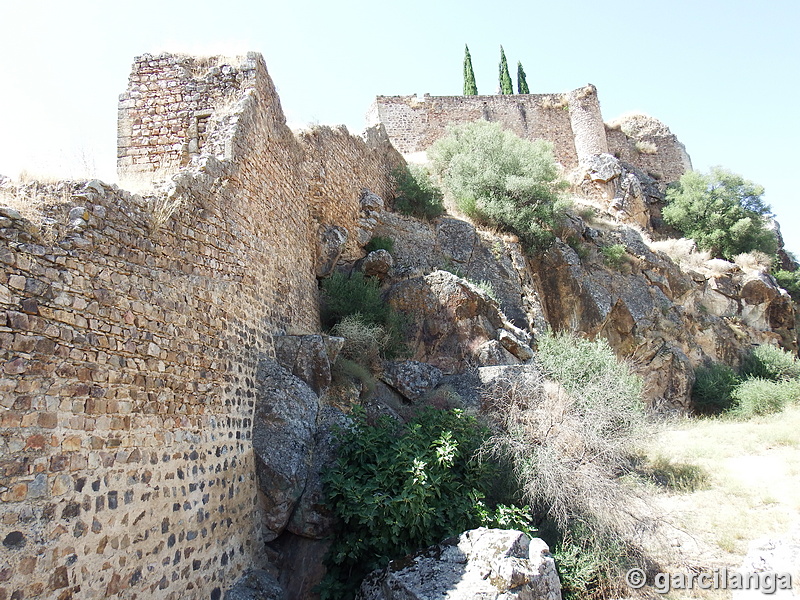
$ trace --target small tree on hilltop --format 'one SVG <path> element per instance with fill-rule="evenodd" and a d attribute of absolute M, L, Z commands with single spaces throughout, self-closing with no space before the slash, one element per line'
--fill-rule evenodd
<path fill-rule="evenodd" d="M 729 171 L 715 166 L 708 175 L 692 171 L 683 175 L 677 184 L 666 191 L 668 205 L 661 211 L 665 221 L 695 241 L 700 248 L 708 250 L 715 256 L 730 259 L 739 254 L 756 250 L 772 255 L 777 251 L 777 239 L 768 226 L 767 220 L 770 215 L 770 207 L 764 203 L 761 197 L 764 192 L 763 188 Z"/>
<path fill-rule="evenodd" d="M 510 76 L 507 62 L 503 47 L 501 46 L 501 59 L 499 67 L 499 75 L 500 93 L 504 95 L 509 95 L 513 94 L 513 85 Z"/>
<path fill-rule="evenodd" d="M 519 94 L 530 94 L 530 90 L 526 81 L 526 75 L 523 68 L 521 61 L 518 61 L 517 78 L 517 86 Z"/>
<path fill-rule="evenodd" d="M 477 95 L 478 92 L 471 60 L 471 56 L 467 45 L 465 43 L 464 72 L 464 83 L 463 92 L 464 96 Z"/>

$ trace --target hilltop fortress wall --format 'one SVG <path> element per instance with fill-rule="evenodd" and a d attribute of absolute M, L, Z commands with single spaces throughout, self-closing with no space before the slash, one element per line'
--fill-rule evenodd
<path fill-rule="evenodd" d="M 257 489 L 251 436 L 257 363 L 261 354 L 274 355 L 273 335 L 319 331 L 315 267 L 318 227 L 333 222 L 355 235 L 362 187 L 387 194 L 390 168 L 401 159 L 374 131 L 371 142 L 323 127 L 298 137 L 287 128 L 277 95 L 262 58 L 252 54 L 236 61 L 167 55 L 138 57 L 120 105 L 119 164 L 123 183 L 164 178 L 151 195 L 142 197 L 98 181 L 18 188 L 45 205 L 44 220 L 34 223 L 13 210 L 0 209 L 0 463 L 0 598 L 94 599 L 107 597 L 170 600 L 219 598 L 245 568 L 263 560 L 263 504 Z"/>
<path fill-rule="evenodd" d="M 370 108 L 367 116 L 368 124 L 382 124 L 392 144 L 402 153 L 407 155 L 425 151 L 446 133 L 447 127 L 480 120 L 496 122 L 523 139 L 545 139 L 553 144 L 555 157 L 567 172 L 576 169 L 583 162 L 598 154 L 609 153 L 649 174 L 664 184 L 678 179 L 692 165 L 684 147 L 666 127 L 655 119 L 641 115 L 621 119 L 611 125 L 604 124 L 596 88 L 591 84 L 564 94 L 487 95 L 471 96 L 378 96 Z"/>

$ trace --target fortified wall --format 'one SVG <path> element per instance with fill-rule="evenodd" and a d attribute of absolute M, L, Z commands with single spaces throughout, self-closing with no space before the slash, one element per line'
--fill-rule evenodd
<path fill-rule="evenodd" d="M 0 518 L 0 599 L 218 599 L 245 568 L 263 561 L 264 501 L 257 489 L 251 436 L 257 364 L 261 355 L 274 356 L 274 335 L 319 331 L 315 269 L 318 229 L 333 221 L 355 238 L 362 188 L 386 194 L 391 168 L 402 160 L 377 130 L 366 140 L 323 127 L 296 137 L 287 127 L 277 94 L 261 56 L 253 54 L 231 61 L 219 57 L 204 59 L 166 55 L 137 57 L 120 104 L 119 168 L 122 182 L 161 181 L 149 195 L 139 196 L 98 181 L 35 187 L 33 192 L 45 207 L 42 219 L 32 220 L 9 208 L 0 208 Z M 30 188 L 3 189 L 5 194 L 30 193 Z"/>
<path fill-rule="evenodd" d="M 609 153 L 650 175 L 663 184 L 676 180 L 692 166 L 685 148 L 665 126 L 655 119 L 641 115 L 620 119 L 608 126 L 604 123 L 596 88 L 591 84 L 564 94 L 485 95 L 473 96 L 378 96 L 369 109 L 367 120 L 370 125 L 383 125 L 392 144 L 404 155 L 425 151 L 437 140 L 444 136 L 449 126 L 481 120 L 496 122 L 523 139 L 545 139 L 553 144 L 556 158 L 566 171 L 571 171 L 597 154 Z"/>

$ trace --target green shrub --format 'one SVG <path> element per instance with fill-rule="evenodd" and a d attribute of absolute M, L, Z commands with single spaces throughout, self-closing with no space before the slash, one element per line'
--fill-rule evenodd
<path fill-rule="evenodd" d="M 627 261 L 627 251 L 625 246 L 621 244 L 614 244 L 612 245 L 605 246 L 600 249 L 603 256 L 605 264 L 616 269 L 620 269 Z"/>
<path fill-rule="evenodd" d="M 721 363 L 711 363 L 705 366 L 699 366 L 695 371 L 695 380 L 692 390 L 692 402 L 696 411 L 701 414 L 717 414 L 729 410 L 734 406 L 733 391 L 739 385 L 740 380 L 735 371 L 730 367 Z"/>
<path fill-rule="evenodd" d="M 779 286 L 786 290 L 790 295 L 795 303 L 800 303 L 800 270 L 795 271 L 777 270 L 773 274 Z"/>
<path fill-rule="evenodd" d="M 746 378 L 759 378 L 772 381 L 795 379 L 800 378 L 800 362 L 793 354 L 778 347 L 767 344 L 762 344 L 753 349 L 744 359 L 741 370 L 742 376 Z"/>
<path fill-rule="evenodd" d="M 544 248 L 554 240 L 552 230 L 562 218 L 568 205 L 558 194 L 567 185 L 560 181 L 558 169 L 552 151 L 552 145 L 542 140 L 531 142 L 520 138 L 495 123 L 480 121 L 449 128 L 448 135 L 436 142 L 428 152 L 446 190 L 454 197 L 461 211 L 478 222 L 495 226 L 516 233 L 528 248 Z"/>
<path fill-rule="evenodd" d="M 661 211 L 665 222 L 679 230 L 687 237 L 694 239 L 700 248 L 710 251 L 714 256 L 732 260 L 737 255 L 755 250 L 771 255 L 777 251 L 776 235 L 768 228 L 767 219 L 770 209 L 761 199 L 764 189 L 734 173 L 715 167 L 706 175 L 693 171 L 686 172 L 678 182 L 668 189 L 666 195 L 668 205 Z"/>
<path fill-rule="evenodd" d="M 764 415 L 782 411 L 786 403 L 799 401 L 800 397 L 800 381 L 796 380 L 772 381 L 756 378 L 746 380 L 736 387 L 732 394 L 735 401 L 735 408 L 731 411 L 734 416 L 741 418 L 748 418 L 759 415 Z"/>
<path fill-rule="evenodd" d="M 361 272 L 355 271 L 349 274 L 336 271 L 321 282 L 322 294 L 321 321 L 325 330 L 331 330 L 346 318 L 357 316 L 357 320 L 364 326 L 381 326 L 386 334 L 381 347 L 383 357 L 390 358 L 401 356 L 407 351 L 404 341 L 405 316 L 394 310 L 383 299 L 380 292 L 380 282 L 375 277 L 367 277 Z"/>
<path fill-rule="evenodd" d="M 374 569 L 383 567 L 391 560 L 482 524 L 502 522 L 514 527 L 525 527 L 525 510 L 508 508 L 488 509 L 483 500 L 488 490 L 490 467 L 474 457 L 486 436 L 474 419 L 457 410 L 445 411 L 426 409 L 404 426 L 385 416 L 371 425 L 362 410 L 354 410 L 352 425 L 337 432 L 338 452 L 335 464 L 323 476 L 328 505 L 338 518 L 338 528 L 326 559 L 327 574 L 321 586 L 322 598 L 352 598 L 362 578 Z"/>
<path fill-rule="evenodd" d="M 372 252 L 376 250 L 383 249 L 392 254 L 394 247 L 394 240 L 389 237 L 374 236 L 376 237 L 371 238 L 365 247 L 365 251 L 368 253 Z"/>
<path fill-rule="evenodd" d="M 326 329 L 330 329 L 345 317 L 359 314 L 363 323 L 384 325 L 389 318 L 390 307 L 383 301 L 380 291 L 380 282 L 375 277 L 367 277 L 361 272 L 355 271 L 350 274 L 336 271 L 332 275 L 321 282 L 322 292 L 322 324 Z"/>
<path fill-rule="evenodd" d="M 424 219 L 432 219 L 444 213 L 443 195 L 440 189 L 434 184 L 426 167 L 412 164 L 393 170 L 392 175 L 396 189 L 396 195 L 394 201 L 394 208 L 403 214 L 415 216 Z"/>

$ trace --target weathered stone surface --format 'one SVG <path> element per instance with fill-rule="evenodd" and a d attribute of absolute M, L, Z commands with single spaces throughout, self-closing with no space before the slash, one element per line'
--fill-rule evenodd
<path fill-rule="evenodd" d="M 324 558 L 331 544 L 331 539 L 312 539 L 292 534 L 287 532 L 269 545 L 278 552 L 280 557 L 277 564 L 280 570 L 279 580 L 287 593 L 287 600 L 313 600 L 320 597 L 314 588 L 320 583 L 326 572 L 324 565 Z"/>
<path fill-rule="evenodd" d="M 307 483 L 314 446 L 314 437 L 319 406 L 319 398 L 307 384 L 270 359 L 263 359 L 259 366 L 256 384 L 258 389 L 253 424 L 253 446 L 256 457 L 256 469 L 259 487 L 264 496 L 266 505 L 265 524 L 267 531 L 267 540 L 275 539 L 286 527 Z"/>
<path fill-rule="evenodd" d="M 331 383 L 331 367 L 344 343 L 343 338 L 324 335 L 285 335 L 274 337 L 276 359 L 280 365 L 305 382 L 318 394 L 322 394 Z"/>
<path fill-rule="evenodd" d="M 316 277 L 325 277 L 331 274 L 344 249 L 348 239 L 348 231 L 343 227 L 332 225 L 320 225 L 318 229 L 317 255 L 316 262 Z"/>
<path fill-rule="evenodd" d="M 414 401 L 420 400 L 425 394 L 435 388 L 442 376 L 442 370 L 432 365 L 418 361 L 409 360 L 405 361 L 385 361 L 380 378 L 409 400 Z"/>
<path fill-rule="evenodd" d="M 622 169 L 619 160 L 609 154 L 598 154 L 592 156 L 587 160 L 583 164 L 588 177 L 593 181 L 608 182 L 622 174 Z"/>
<path fill-rule="evenodd" d="M 497 340 L 488 340 L 479 346 L 476 351 L 477 363 L 482 366 L 490 366 L 515 364 L 520 361 Z"/>
<path fill-rule="evenodd" d="M 350 419 L 336 407 L 326 405 L 320 409 L 313 438 L 313 451 L 303 492 L 295 508 L 287 527 L 288 531 L 307 538 L 321 539 L 330 534 L 334 516 L 325 504 L 322 481 L 322 474 L 335 461 L 337 445 L 333 433 L 334 427 L 346 427 Z"/>
<path fill-rule="evenodd" d="M 500 310 L 496 301 L 474 285 L 446 271 L 435 271 L 431 274 L 397 282 L 388 291 L 387 300 L 393 307 L 406 313 L 411 320 L 406 330 L 407 341 L 415 360 L 432 364 L 447 373 L 457 372 L 479 357 L 479 348 L 488 341 L 497 339 L 501 329 L 512 331 L 519 336 L 528 335 L 512 325 Z"/>
<path fill-rule="evenodd" d="M 561 600 L 561 588 L 554 561 L 546 544 L 539 538 L 532 540 L 520 531 L 479 528 L 464 533 L 406 558 L 394 561 L 384 570 L 374 572 L 366 578 L 357 595 L 358 600 L 473 600 L 477 598 L 488 600 Z"/>
<path fill-rule="evenodd" d="M 364 259 L 362 265 L 363 271 L 366 276 L 375 276 L 382 280 L 388 275 L 394 263 L 392 256 L 386 249 L 378 249 L 368 254 Z"/>
<path fill-rule="evenodd" d="M 233 587 L 225 593 L 224 600 L 286 600 L 287 596 L 286 592 L 275 577 L 266 571 L 257 569 L 254 569 L 249 571 L 240 578 Z"/>

